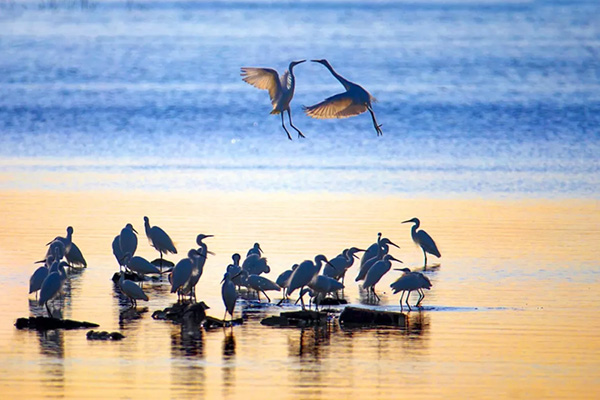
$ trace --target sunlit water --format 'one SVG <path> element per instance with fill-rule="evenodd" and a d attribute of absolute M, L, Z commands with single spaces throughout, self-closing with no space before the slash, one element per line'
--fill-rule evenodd
<path fill-rule="evenodd" d="M 100 3 L 4 3 L 0 5 L 0 287 L 0 384 L 3 398 L 29 397 L 292 398 L 595 398 L 600 391 L 600 324 L 599 205 L 600 165 L 599 6 L 595 3 L 498 2 L 475 5 L 465 2 L 276 2 L 132 2 Z M 245 322 L 231 330 L 187 331 L 169 322 L 152 320 L 151 313 L 176 301 L 165 281 L 145 285 L 150 301 L 139 305 L 140 319 L 122 318 L 127 306 L 110 279 L 118 267 L 110 249 L 113 238 L 128 221 L 141 233 L 138 254 L 153 260 L 158 254 L 144 241 L 142 216 L 171 233 L 180 250 L 175 262 L 193 245 L 197 233 L 215 234 L 207 242 L 216 255 L 209 258 L 197 292 L 215 318 L 224 315 L 219 282 L 233 252 L 245 253 L 254 242 L 260 242 L 272 267 L 271 280 L 295 263 L 322 253 L 331 258 L 348 246 L 367 247 L 381 231 L 402 247 L 391 252 L 411 268 L 422 266 L 422 253 L 410 241 L 410 227 L 399 222 L 417 215 L 441 248 L 440 267 L 428 273 L 433 285 L 422 310 L 409 312 L 407 326 L 397 328 L 345 329 L 334 320 L 324 329 L 277 329 L 260 325 L 260 319 L 283 311 L 276 306 L 257 308 L 253 302 L 238 301 L 235 315 Z M 313 104 L 342 89 L 321 65 L 307 63 L 296 67 L 297 88 L 291 114 L 308 139 L 288 141 L 277 117 L 269 115 L 268 95 L 240 81 L 240 66 L 270 66 L 282 71 L 292 59 L 327 57 L 341 74 L 365 87 L 380 100 L 374 107 L 385 134 L 377 139 L 368 115 L 333 121 L 313 121 L 302 114 L 301 105 Z M 50 239 L 64 233 L 67 225 L 75 227 L 74 240 L 82 250 L 90 267 L 71 276 L 60 308 L 64 317 L 100 323 L 102 330 L 120 331 L 127 337 L 121 342 L 86 341 L 85 330 L 38 333 L 14 329 L 15 318 L 45 313 L 27 293 L 28 280 Z M 377 286 L 383 309 L 399 310 L 398 299 L 388 289 L 398 273 L 391 270 Z M 355 281 L 356 265 L 349 272 L 344 295 L 351 304 L 369 306 Z"/>

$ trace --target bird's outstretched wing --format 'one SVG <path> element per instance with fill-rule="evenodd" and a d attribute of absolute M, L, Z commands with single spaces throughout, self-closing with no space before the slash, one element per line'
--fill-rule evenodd
<path fill-rule="evenodd" d="M 357 104 L 347 92 L 345 92 L 330 97 L 319 103 L 312 106 L 304 107 L 305 113 L 312 118 L 321 119 L 346 118 L 360 114 L 367 111 L 367 104 Z"/>
<path fill-rule="evenodd" d="M 273 102 L 277 96 L 277 93 L 281 90 L 280 81 L 277 71 L 267 68 L 263 68 L 243 67 L 241 70 L 241 75 L 245 82 L 259 89 L 268 90 L 271 101 Z"/>

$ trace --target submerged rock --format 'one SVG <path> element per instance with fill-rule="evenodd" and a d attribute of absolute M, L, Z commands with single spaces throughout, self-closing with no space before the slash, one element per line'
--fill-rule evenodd
<path fill-rule="evenodd" d="M 86 336 L 88 340 L 121 340 L 126 337 L 125 336 L 118 332 L 97 331 L 95 331 L 91 330 L 87 332 Z"/>
<path fill-rule="evenodd" d="M 241 318 L 234 319 L 230 321 L 231 320 L 226 320 L 226 321 L 209 316 L 206 316 L 206 318 L 203 324 L 204 328 L 207 329 L 225 327 L 235 326 L 243 324 L 243 319 Z"/>
<path fill-rule="evenodd" d="M 211 308 L 202 301 L 197 303 L 177 303 L 170 307 L 168 307 L 163 310 L 157 310 L 152 313 L 152 318 L 156 320 L 169 320 L 180 323 L 187 322 L 198 324 L 205 320 L 206 316 L 205 310 Z"/>
<path fill-rule="evenodd" d="M 278 316 L 267 317 L 261 321 L 261 325 L 272 326 L 290 326 L 299 327 L 323 325 L 327 323 L 328 313 L 305 310 L 299 311 L 283 312 Z"/>
<path fill-rule="evenodd" d="M 374 325 L 397 326 L 404 326 L 406 322 L 406 315 L 401 313 L 395 312 L 375 310 L 350 306 L 344 308 L 340 315 L 339 320 L 340 324 L 345 325 Z"/>
<path fill-rule="evenodd" d="M 69 329 L 92 328 L 100 326 L 94 323 L 83 321 L 77 321 L 66 319 L 61 319 L 45 317 L 31 317 L 29 318 L 21 318 L 17 319 L 15 325 L 17 329 L 53 330 L 54 329 Z"/>

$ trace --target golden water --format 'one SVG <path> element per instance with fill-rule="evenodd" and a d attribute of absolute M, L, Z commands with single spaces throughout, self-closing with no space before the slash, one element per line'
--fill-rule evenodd
<path fill-rule="evenodd" d="M 182 398 L 313 399 L 329 397 L 346 398 L 596 398 L 600 390 L 600 270 L 596 255 L 600 241 L 600 208 L 597 200 L 445 200 L 323 194 L 91 192 L 0 191 L 0 388 L 3 398 L 67 397 L 72 398 Z M 261 318 L 280 312 L 278 307 L 242 309 L 245 303 L 237 303 L 236 316 L 244 315 L 245 323 L 230 330 L 183 332 L 180 326 L 150 318 L 153 310 L 164 308 L 176 300 L 165 282 L 144 285 L 151 301 L 139 304 L 141 318 L 133 320 L 119 318 L 126 306 L 109 278 L 119 269 L 110 249 L 113 238 L 128 221 L 141 233 L 137 253 L 151 260 L 158 255 L 145 241 L 142 216 L 169 232 L 180 252 L 167 258 L 177 262 L 194 243 L 197 233 L 215 234 L 207 242 L 216 255 L 209 258 L 197 289 L 199 298 L 210 306 L 209 315 L 223 316 L 219 282 L 233 252 L 244 253 L 258 240 L 271 266 L 271 280 L 291 265 L 320 253 L 332 257 L 348 246 L 367 247 L 380 231 L 402 247 L 391 252 L 412 269 L 422 264 L 422 252 L 410 242 L 410 226 L 399 222 L 418 215 L 424 228 L 436 239 L 442 253 L 440 268 L 429 274 L 434 286 L 424 301 L 424 310 L 409 312 L 407 327 L 347 330 L 334 323 L 323 329 L 277 329 L 260 325 Z M 44 312 L 27 293 L 29 276 L 45 253 L 45 244 L 57 235 L 63 236 L 68 225 L 75 227 L 74 239 L 88 261 L 89 268 L 71 276 L 62 309 L 63 317 L 99 323 L 102 330 L 120 331 L 127 337 L 121 342 L 86 341 L 85 330 L 37 332 L 17 330 L 13 325 L 16 318 Z M 388 284 L 399 274 L 391 270 L 377 286 L 384 307 L 398 311 L 398 296 L 391 296 Z M 351 304 L 365 302 L 353 278 L 357 272 L 356 264 L 349 272 L 345 293 Z"/>

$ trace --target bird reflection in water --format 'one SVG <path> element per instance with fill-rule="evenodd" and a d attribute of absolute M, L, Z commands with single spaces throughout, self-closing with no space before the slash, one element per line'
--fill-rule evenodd
<path fill-rule="evenodd" d="M 223 389 L 223 396 L 228 397 L 231 393 L 231 388 L 235 386 L 235 363 L 236 343 L 233 331 L 233 328 L 229 329 L 224 329 L 224 336 L 222 349 L 223 351 L 223 365 L 222 369 Z"/>
<path fill-rule="evenodd" d="M 65 379 L 64 356 L 64 333 L 60 330 L 38 331 L 38 337 L 40 345 L 40 353 L 45 357 L 41 360 L 40 364 L 42 368 L 42 383 L 45 388 L 45 395 L 50 397 L 64 393 Z"/>
<path fill-rule="evenodd" d="M 301 328 L 297 339 L 293 336 L 289 338 L 289 352 L 291 356 L 297 356 L 301 358 L 308 357 L 317 360 L 321 358 L 321 346 L 330 344 L 330 339 L 333 327 L 334 324 L 326 324 L 328 325 L 313 327 Z"/>
<path fill-rule="evenodd" d="M 205 394 L 206 373 L 204 363 L 199 361 L 205 359 L 204 346 L 204 331 L 196 324 L 183 323 L 180 325 L 173 325 L 171 333 L 171 356 L 173 360 L 172 377 L 172 389 L 176 398 L 191 397 L 201 397 Z"/>

